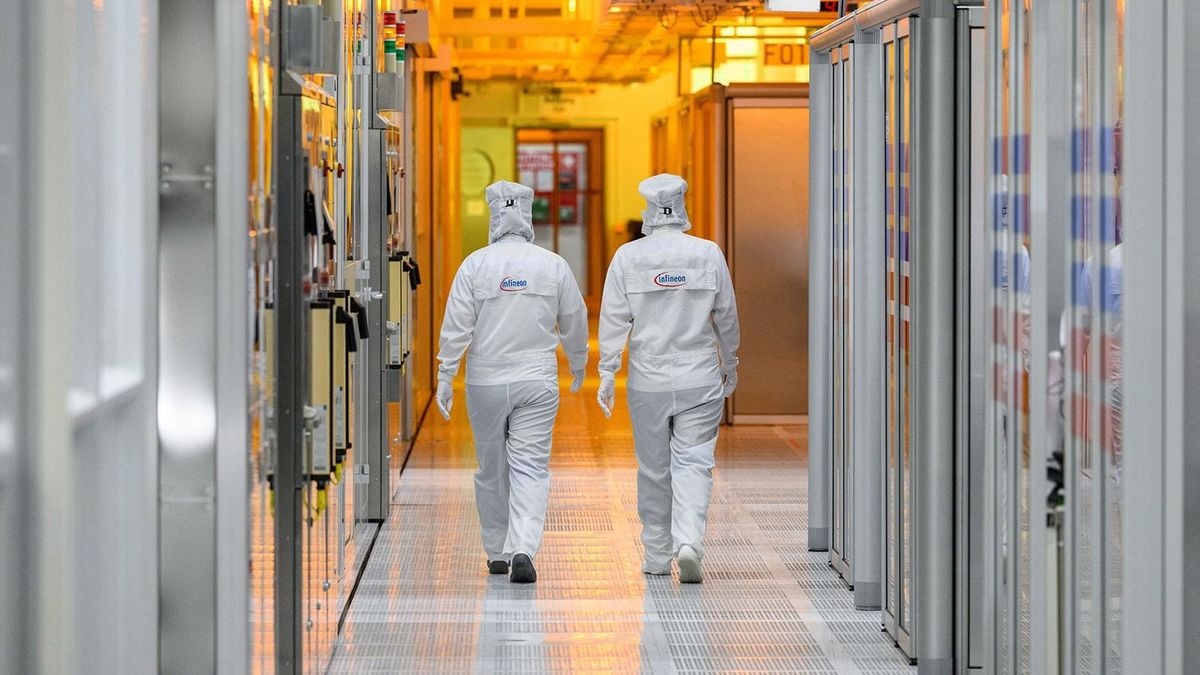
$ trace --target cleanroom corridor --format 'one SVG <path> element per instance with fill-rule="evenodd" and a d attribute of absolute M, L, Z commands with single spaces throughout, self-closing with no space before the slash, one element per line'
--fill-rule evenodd
<path fill-rule="evenodd" d="M 853 596 L 829 566 L 827 553 L 806 551 L 806 435 L 804 426 L 732 426 L 721 430 L 707 536 L 704 584 L 680 585 L 675 578 L 642 575 L 633 444 L 623 376 L 619 377 L 614 417 L 606 420 L 595 403 L 598 380 L 591 369 L 582 392 L 566 393 L 571 379 L 564 359 L 560 364 L 562 399 L 551 458 L 551 494 L 536 584 L 511 584 L 505 575 L 488 575 L 480 543 L 472 480 L 476 464 L 460 377 L 451 421 L 428 415 L 392 498 L 392 517 L 383 525 L 348 612 L 330 673 L 396 672 L 775 672 L 904 673 L 916 671 L 880 630 L 877 614 L 853 610 Z M 589 364 L 597 362 L 594 339 Z"/>

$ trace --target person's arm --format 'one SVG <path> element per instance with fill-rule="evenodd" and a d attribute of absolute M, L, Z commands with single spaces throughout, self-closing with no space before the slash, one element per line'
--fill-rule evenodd
<path fill-rule="evenodd" d="M 625 287 L 625 275 L 620 255 L 613 258 L 608 270 L 603 293 L 598 329 L 600 355 L 599 368 L 602 377 L 606 374 L 613 375 L 620 369 L 628 335 L 632 326 L 633 318 Z"/>
<path fill-rule="evenodd" d="M 477 317 L 477 309 L 472 286 L 465 262 L 456 274 L 448 297 L 441 330 L 440 340 L 438 380 L 452 382 L 458 371 L 462 358 L 472 339 Z"/>
<path fill-rule="evenodd" d="M 718 344 L 721 371 L 727 381 L 736 382 L 736 372 L 738 364 L 737 350 L 740 344 L 740 327 L 737 313 L 736 300 L 731 277 L 727 264 L 719 249 L 715 249 L 717 276 L 717 292 L 712 313 L 712 321 Z"/>
<path fill-rule="evenodd" d="M 558 286 L 559 294 L 559 310 L 557 320 L 557 331 L 567 357 L 571 373 L 576 374 L 585 371 L 588 355 L 588 321 L 587 308 L 580 290 L 569 267 L 564 261 L 560 261 Z"/>

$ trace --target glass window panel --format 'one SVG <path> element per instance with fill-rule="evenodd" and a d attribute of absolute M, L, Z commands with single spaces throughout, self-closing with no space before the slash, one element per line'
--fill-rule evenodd
<path fill-rule="evenodd" d="M 896 256 L 899 263 L 899 288 L 900 404 L 900 449 L 902 465 L 901 478 L 901 533 L 902 605 L 901 625 L 911 631 L 911 594 L 913 561 L 912 542 L 913 529 L 912 524 L 912 391 L 911 298 L 911 228 L 910 196 L 911 176 L 910 145 L 912 122 L 911 75 L 911 42 L 907 37 L 899 40 L 900 76 L 898 163 L 897 209 L 899 216 L 899 227 Z"/>
<path fill-rule="evenodd" d="M 1074 23 L 1074 127 L 1072 137 L 1073 175 L 1072 226 L 1070 243 L 1071 287 L 1069 334 L 1066 346 L 1068 377 L 1069 443 L 1074 469 L 1073 481 L 1068 484 L 1067 505 L 1073 528 L 1074 567 L 1072 571 L 1075 600 L 1074 627 L 1075 663 L 1082 667 L 1092 664 L 1096 656 L 1093 636 L 1098 615 L 1095 582 L 1097 549 L 1094 502 L 1098 493 L 1094 468 L 1093 417 L 1095 368 L 1092 345 L 1094 255 L 1092 244 L 1097 228 L 1096 173 L 1098 127 L 1096 117 L 1095 51 L 1093 17 L 1097 5 L 1091 0 L 1076 0 Z"/>
<path fill-rule="evenodd" d="M 1122 168 L 1124 16 L 1126 0 L 1110 0 L 1106 3 L 1103 27 L 1105 46 L 1100 72 L 1104 74 L 1105 106 L 1105 124 L 1102 171 L 1104 229 L 1101 241 L 1105 263 L 1102 274 L 1101 307 L 1104 329 L 1101 340 L 1101 358 L 1103 365 L 1103 408 L 1100 416 L 1102 445 L 1108 465 L 1106 473 L 1105 536 L 1107 547 L 1105 564 L 1106 610 L 1106 671 L 1112 673 L 1122 672 L 1122 561 L 1123 557 L 1122 468 L 1122 413 L 1123 399 L 1122 376 L 1122 319 L 1123 273 L 1121 199 L 1123 186 Z"/>
<path fill-rule="evenodd" d="M 885 493 L 886 579 L 885 608 L 894 618 L 898 612 L 900 559 L 896 506 L 898 499 L 897 418 L 896 294 L 896 261 L 895 257 L 896 213 L 895 193 L 897 184 L 895 152 L 896 142 L 896 53 L 895 42 L 887 42 L 884 47 L 885 111 L 885 258 L 886 262 L 885 279 L 886 306 L 885 313 L 886 393 L 886 480 Z"/>

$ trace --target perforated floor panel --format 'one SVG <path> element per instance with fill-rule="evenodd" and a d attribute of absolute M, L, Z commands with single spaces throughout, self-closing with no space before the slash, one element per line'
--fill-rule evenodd
<path fill-rule="evenodd" d="M 605 420 L 595 405 L 595 378 L 576 396 L 564 392 L 552 457 L 553 485 L 543 547 L 537 558 L 538 584 L 522 586 L 486 573 L 472 488 L 475 459 L 461 390 L 450 423 L 431 413 L 399 484 L 390 520 L 384 525 L 348 615 L 330 673 L 407 672 L 547 673 L 551 672 L 664 673 L 757 672 L 766 673 L 914 673 L 880 628 L 880 613 L 853 611 L 853 597 L 828 566 L 828 554 L 806 552 L 806 484 L 804 427 L 722 427 L 706 549 L 704 584 L 681 586 L 675 577 L 648 577 L 641 574 L 640 526 L 636 511 L 635 464 L 628 416 L 621 391 L 613 419 Z"/>

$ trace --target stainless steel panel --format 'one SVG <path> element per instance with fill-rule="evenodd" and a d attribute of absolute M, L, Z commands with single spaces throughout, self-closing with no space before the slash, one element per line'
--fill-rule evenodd
<path fill-rule="evenodd" d="M 22 524 L 32 521 L 27 492 L 28 479 L 27 458 L 31 450 L 27 421 L 31 416 L 21 390 L 30 354 L 23 334 L 32 319 L 27 294 L 32 291 L 23 258 L 30 249 L 28 229 L 20 225 L 31 221 L 26 172 L 6 170 L 0 173 L 0 202 L 8 206 L 0 212 L 0 317 L 0 327 L 0 405 L 0 540 L 7 543 L 0 550 L 0 607 L 11 608 L 0 616 L 0 672 L 32 672 L 31 646 L 36 634 L 30 627 L 28 590 L 33 573 L 31 537 Z M 0 91 L 28 92 L 26 80 L 31 71 L 21 35 L 29 32 L 29 12 L 23 3 L 0 3 Z M 0 96 L 0 166 L 29 166 L 29 148 L 23 139 L 27 138 L 27 95 Z"/>
<path fill-rule="evenodd" d="M 946 356 L 954 351 L 955 323 L 955 135 L 944 132 L 955 125 L 955 69 L 944 66 L 955 59 L 955 9 L 951 0 L 924 1 L 921 17 L 913 20 L 914 182 L 919 189 L 913 191 L 912 292 L 913 331 L 912 432 L 913 451 L 911 487 L 911 557 L 913 654 L 930 673 L 951 673 L 954 665 L 954 595 L 952 585 L 945 582 L 954 575 L 954 410 L 946 404 L 954 398 L 954 362 Z"/>
<path fill-rule="evenodd" d="M 854 53 L 854 179 L 852 228 L 853 248 L 853 391 L 853 503 L 854 541 L 853 579 L 856 609 L 880 609 L 882 572 L 882 436 L 883 348 L 884 314 L 883 247 L 879 245 L 884 235 L 884 141 L 882 55 L 879 32 L 856 34 Z"/>
<path fill-rule="evenodd" d="M 852 273 L 853 269 L 851 230 L 854 173 L 853 142 L 853 45 L 843 45 L 837 49 L 833 59 L 833 200 L 832 256 L 833 260 L 833 353 L 832 466 L 831 564 L 852 588 L 853 514 L 853 409 L 850 404 L 853 393 L 851 374 L 853 359 Z"/>
<path fill-rule="evenodd" d="M 985 32 L 960 11 L 957 77 L 961 91 L 970 93 L 958 100 L 958 232 L 958 331 L 956 365 L 958 370 L 957 421 L 958 456 L 956 517 L 958 542 L 956 577 L 958 597 L 955 616 L 958 647 L 956 658 L 967 669 L 984 668 L 986 639 L 984 556 L 986 552 L 985 524 L 985 411 L 989 397 L 986 388 L 987 349 L 990 339 L 987 330 L 991 277 L 984 191 L 986 178 L 986 107 L 984 83 L 986 63 Z"/>
<path fill-rule="evenodd" d="M 832 497 L 832 457 L 831 410 L 834 393 L 832 383 L 832 337 L 834 329 L 832 307 L 833 275 L 832 244 L 833 211 L 832 194 L 832 116 L 833 110 L 832 71 L 828 54 L 814 54 L 810 72 L 813 105 L 810 109 L 809 160 L 809 262 L 809 388 L 808 407 L 809 509 L 809 551 L 829 550 Z"/>
<path fill-rule="evenodd" d="M 216 52 L 212 47 L 216 34 L 214 2 L 162 2 L 159 17 L 160 45 L 160 86 L 159 109 L 161 173 L 159 247 L 159 358 L 158 407 L 160 495 L 160 670 L 175 672 L 215 671 L 216 605 L 216 525 L 214 521 L 217 425 L 216 346 L 216 199 L 215 195 L 216 139 Z"/>
<path fill-rule="evenodd" d="M 804 299 L 808 297 L 808 135 L 809 113 L 806 99 L 735 99 L 730 115 L 731 232 L 732 274 L 738 300 L 742 337 L 739 353 L 739 386 L 733 398 L 734 420 L 743 415 L 803 415 L 807 413 L 808 384 L 808 309 Z"/>

